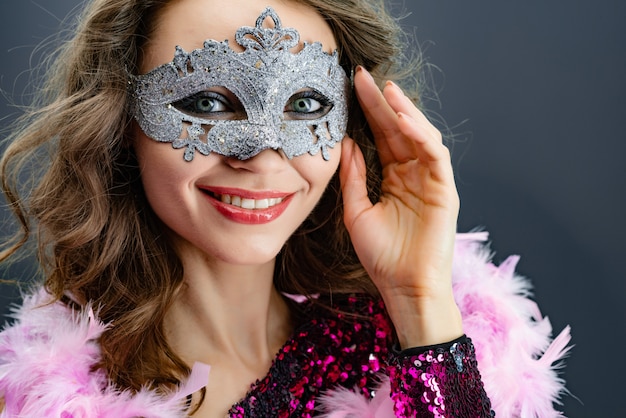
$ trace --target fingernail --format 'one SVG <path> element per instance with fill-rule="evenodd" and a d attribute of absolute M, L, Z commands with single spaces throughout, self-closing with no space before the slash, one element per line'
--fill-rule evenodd
<path fill-rule="evenodd" d="M 403 90 L 394 82 L 391 80 L 387 80 L 386 82 L 386 86 L 389 86 L 403 93 L 404 94 Z"/>
<path fill-rule="evenodd" d="M 359 64 L 356 68 L 356 72 L 359 73 L 359 72 L 363 72 L 363 74 L 367 75 L 368 78 L 372 80 L 373 80 L 373 78 L 370 72 L 364 67 L 360 65 Z"/>

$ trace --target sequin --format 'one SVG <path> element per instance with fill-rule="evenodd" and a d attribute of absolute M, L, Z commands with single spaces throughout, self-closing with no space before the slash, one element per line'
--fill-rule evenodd
<path fill-rule="evenodd" d="M 246 397 L 231 408 L 230 417 L 238 418 L 265 417 L 315 417 L 320 394 L 339 386 L 355 390 L 367 399 L 388 394 L 374 393 L 382 371 L 390 376 L 395 417 L 491 417 L 490 403 L 484 391 L 476 365 L 474 350 L 470 340 L 465 338 L 421 352 L 413 354 L 416 349 L 400 352 L 393 350 L 393 330 L 382 302 L 369 297 L 352 295 L 344 300 L 334 296 L 333 311 L 313 302 L 305 302 L 304 322 L 298 325 L 292 336 L 279 351 L 267 375 L 252 385 Z M 457 360 L 461 362 L 462 370 L 458 370 Z M 319 301 L 329 303 L 322 296 Z"/>
<path fill-rule="evenodd" d="M 495 415 L 491 409 L 489 400 L 484 390 L 477 367 L 473 345 L 468 338 L 462 338 L 447 346 L 445 344 L 418 354 L 403 356 L 399 356 L 392 353 L 389 370 L 392 388 L 392 395 L 396 416 L 401 417 L 491 417 Z M 414 402 L 417 398 L 420 402 Z"/>

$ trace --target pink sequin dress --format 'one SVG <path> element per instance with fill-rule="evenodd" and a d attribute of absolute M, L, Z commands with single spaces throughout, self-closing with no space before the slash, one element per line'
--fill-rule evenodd
<path fill-rule="evenodd" d="M 375 393 L 382 376 L 389 376 L 395 417 L 491 417 L 493 414 L 478 371 L 473 344 L 465 336 L 446 344 L 408 349 L 400 352 L 393 348 L 393 332 L 382 302 L 374 300 L 370 297 L 353 295 L 339 300 L 335 296 L 333 305 L 338 311 L 332 311 L 312 302 L 302 305 L 302 319 L 291 338 L 282 348 L 265 378 L 253 384 L 246 397 L 231 408 L 230 417 L 315 417 L 325 393 L 341 387 L 354 390 L 367 400 L 377 396 L 389 396 L 389 393 Z"/>

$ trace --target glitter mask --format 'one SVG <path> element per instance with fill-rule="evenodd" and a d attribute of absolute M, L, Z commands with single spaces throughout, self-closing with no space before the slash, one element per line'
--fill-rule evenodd
<path fill-rule="evenodd" d="M 332 148 L 344 137 L 347 120 L 347 100 L 351 83 L 338 62 L 337 51 L 327 54 L 319 42 L 305 44 L 299 52 L 291 54 L 290 49 L 299 44 L 299 33 L 293 28 L 283 28 L 279 18 L 273 9 L 268 7 L 257 19 L 255 27 L 241 27 L 236 32 L 236 42 L 245 49 L 241 52 L 232 51 L 227 41 L 206 40 L 203 48 L 187 53 L 177 45 L 173 61 L 160 66 L 146 74 L 132 77 L 134 116 L 145 134 L 156 141 L 172 143 L 173 149 L 185 148 L 184 159 L 191 162 L 196 151 L 206 156 L 212 152 L 245 160 L 267 149 L 282 150 L 289 159 L 307 153 L 314 155 L 321 151 L 323 158 L 329 160 L 328 148 Z M 240 111 L 214 112 L 198 112 L 197 105 L 219 104 L 229 96 L 239 103 L 228 103 Z M 263 28 L 263 23 L 269 16 L 274 22 L 273 28 Z"/>

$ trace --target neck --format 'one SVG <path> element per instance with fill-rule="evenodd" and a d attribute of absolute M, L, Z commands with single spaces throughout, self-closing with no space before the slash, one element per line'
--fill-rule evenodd
<path fill-rule="evenodd" d="M 165 319 L 165 332 L 173 350 L 190 366 L 197 361 L 213 365 L 227 364 L 233 362 L 248 368 L 252 374 L 266 372 L 277 351 L 287 339 L 291 330 L 288 306 L 273 284 L 274 259 L 262 265 L 246 266 L 234 266 L 187 252 L 183 259 L 185 285 L 177 296 Z"/>

